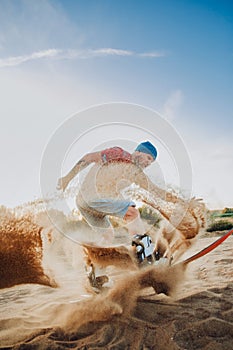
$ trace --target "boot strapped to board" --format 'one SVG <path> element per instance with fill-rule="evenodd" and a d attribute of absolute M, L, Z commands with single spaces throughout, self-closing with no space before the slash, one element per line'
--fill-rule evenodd
<path fill-rule="evenodd" d="M 147 234 L 144 234 L 142 235 L 137 234 L 133 236 L 132 245 L 133 246 L 135 246 L 136 253 L 139 264 L 143 262 L 146 258 L 149 263 L 151 263 L 153 260 L 153 248 L 152 241 L 151 237 Z"/>

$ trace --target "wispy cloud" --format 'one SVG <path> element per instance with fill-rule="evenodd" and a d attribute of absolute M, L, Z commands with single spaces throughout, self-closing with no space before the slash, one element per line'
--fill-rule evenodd
<path fill-rule="evenodd" d="M 134 55 L 134 52 L 132 51 L 119 49 L 107 48 L 100 48 L 102 49 L 90 50 L 89 49 L 89 53 L 94 56 L 100 55 L 101 56 L 113 55 L 120 56 L 129 56 Z"/>
<path fill-rule="evenodd" d="M 152 52 L 147 52 L 139 54 L 138 55 L 142 57 L 148 57 L 155 58 L 164 57 L 168 55 L 164 52 L 160 51 L 154 51 Z"/>
<path fill-rule="evenodd" d="M 174 118 L 177 110 L 183 102 L 184 96 L 181 90 L 177 89 L 178 90 L 173 91 L 168 98 L 165 103 L 162 110 L 162 114 L 168 119 L 171 120 L 175 119 Z"/>
<path fill-rule="evenodd" d="M 13 56 L 1 59 L 0 60 L 0 68 L 6 67 L 17 66 L 28 61 L 39 60 L 37 59 L 47 58 L 51 58 L 59 55 L 59 50 L 53 49 L 48 49 L 50 50 L 38 51 L 40 52 L 35 52 L 29 55 Z"/>
<path fill-rule="evenodd" d="M 51 49 L 34 52 L 28 55 L 12 56 L 4 58 L 0 58 L 0 68 L 17 66 L 27 62 L 36 60 L 45 59 L 53 59 L 62 60 L 67 59 L 71 60 L 80 59 L 85 59 L 97 57 L 118 56 L 125 57 L 129 56 L 142 57 L 148 58 L 147 57 L 153 58 L 164 57 L 166 54 L 159 52 L 151 52 L 139 53 L 132 51 L 120 49 L 108 48 L 102 48 L 98 49 L 74 50 L 69 50 Z"/>

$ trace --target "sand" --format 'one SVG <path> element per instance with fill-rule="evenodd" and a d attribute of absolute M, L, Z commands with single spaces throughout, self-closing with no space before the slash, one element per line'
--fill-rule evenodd
<path fill-rule="evenodd" d="M 187 297 L 176 302 L 151 300 L 145 298 L 138 300 L 137 304 L 130 317 L 115 316 L 111 318 L 110 322 L 94 322 L 79 328 L 76 332 L 71 335 L 66 335 L 61 331 L 51 331 L 44 335 L 40 335 L 29 342 L 28 347 L 23 346 L 17 348 L 22 349 L 30 349 L 30 345 L 45 346 L 45 338 L 47 348 L 56 349 L 65 349 L 71 347 L 77 349 L 170 349 L 209 349 L 213 350 L 222 349 L 232 349 L 233 335 L 233 329 L 232 318 L 233 314 L 232 305 L 232 301 L 233 283 L 224 288 L 215 288 Z"/>
<path fill-rule="evenodd" d="M 23 249 L 23 244 L 16 246 L 18 250 L 14 253 L 13 245 L 4 250 L 12 252 L 8 257 L 4 255 L 4 277 L 12 283 L 0 289 L 0 349 L 7 349 L 118 349 L 129 349 L 184 350 L 201 349 L 208 350 L 233 349 L 233 236 L 229 237 L 222 245 L 204 257 L 190 264 L 186 272 L 177 267 L 171 268 L 161 267 L 137 271 L 125 271 L 121 274 L 113 269 L 110 273 L 114 281 L 113 287 L 96 296 L 87 289 L 87 280 L 83 263 L 82 248 L 65 237 L 55 234 L 51 238 L 47 229 L 46 233 L 47 241 L 40 240 L 33 251 L 30 244 Z M 12 255 L 17 261 L 17 253 L 22 253 L 30 255 L 33 269 L 32 280 L 29 284 L 29 271 L 26 265 L 18 266 L 14 275 L 15 265 L 8 265 L 8 260 Z M 39 225 L 33 226 L 30 220 L 23 223 L 10 217 L 14 227 L 21 230 L 20 236 L 21 242 L 26 241 L 28 232 L 32 230 L 37 238 L 40 231 Z M 185 254 L 184 259 L 213 242 L 217 238 L 204 236 Z M 149 285 L 153 279 L 161 287 L 165 282 L 171 296 L 167 296 L 163 293 L 155 294 L 152 288 L 141 289 L 142 285 Z M 12 228 L 7 232 L 7 225 L 2 225 L 4 241 L 10 231 L 15 238 L 15 232 Z M 34 278 L 38 270 L 39 282 Z M 13 285 L 18 281 L 23 284 Z"/>

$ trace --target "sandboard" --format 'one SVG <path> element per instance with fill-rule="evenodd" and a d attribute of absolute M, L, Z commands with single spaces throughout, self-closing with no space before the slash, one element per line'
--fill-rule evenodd
<path fill-rule="evenodd" d="M 114 265 L 124 268 L 130 269 L 134 269 L 138 266 L 135 258 L 132 252 L 126 246 L 122 245 L 107 247 L 103 247 L 95 245 L 91 243 L 82 243 L 82 245 L 87 254 L 94 263 L 99 263 L 103 266 Z M 216 248 L 226 240 L 233 233 L 233 229 L 224 235 L 197 253 L 183 261 L 181 263 L 185 265 L 207 254 Z"/>
<path fill-rule="evenodd" d="M 222 236 L 211 244 L 197 253 L 183 261 L 182 263 L 185 264 L 187 264 L 201 257 L 202 257 L 210 252 L 216 248 L 222 243 L 233 233 L 233 229 Z"/>
<path fill-rule="evenodd" d="M 82 243 L 82 246 L 88 257 L 93 263 L 97 263 L 104 267 L 110 265 L 114 265 L 120 267 L 120 268 L 133 269 L 137 268 L 137 264 L 133 254 L 126 246 L 122 245 L 111 246 L 109 247 L 103 246 L 103 247 L 92 244 L 86 243 Z"/>

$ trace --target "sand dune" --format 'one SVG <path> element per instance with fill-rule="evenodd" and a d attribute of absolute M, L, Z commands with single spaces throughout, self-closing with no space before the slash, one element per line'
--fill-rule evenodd
<path fill-rule="evenodd" d="M 27 336 L 17 342 L 1 344 L 1 348 L 10 349 L 127 349 L 148 349 L 169 350 L 200 349 L 209 350 L 232 349 L 233 339 L 233 284 L 232 247 L 233 239 L 231 237 L 217 249 L 202 259 L 198 260 L 191 265 L 185 280 L 173 298 L 168 297 L 163 294 L 155 295 L 152 289 L 148 290 L 139 296 L 136 291 L 134 278 L 130 275 L 124 289 L 119 283 L 108 293 L 76 301 L 66 300 L 63 292 L 58 299 L 54 294 L 53 299 L 56 303 L 52 308 L 51 299 L 47 293 L 47 304 L 44 299 L 44 311 L 40 308 L 37 328 Z M 212 239 L 202 238 L 199 243 L 205 247 Z M 54 322 L 46 321 L 45 316 L 49 310 Z M 15 322 L 24 330 L 25 324 L 19 319 Z M 46 294 L 44 287 L 48 292 L 49 288 L 40 286 L 40 295 L 42 299 L 41 293 Z M 75 293 L 71 290 L 70 294 L 74 298 Z M 33 308 L 28 307 L 31 313 Z M 4 326 L 3 320 L 0 325 Z"/>
<path fill-rule="evenodd" d="M 203 292 L 198 293 L 175 302 L 167 301 L 161 301 L 145 298 L 138 300 L 132 314 L 127 317 L 120 315 L 111 316 L 108 321 L 91 322 L 80 327 L 74 332 L 70 333 L 65 333 L 62 329 L 52 330 L 48 329 L 42 331 L 23 342 L 23 344 L 10 348 L 13 349 L 66 349 L 70 348 L 77 349 L 164 349 L 172 350 L 185 349 L 202 349 L 209 350 L 232 349 L 233 339 L 233 310 L 232 306 L 233 282 L 224 288 L 213 288 Z"/>
<path fill-rule="evenodd" d="M 5 244 L 3 252 L 13 252 L 13 258 L 7 254 L 7 261 L 18 261 L 17 254 L 28 257 L 26 270 L 23 265 L 4 265 L 4 280 L 11 283 L 0 290 L 0 349 L 42 350 L 47 349 L 121 349 L 144 350 L 148 349 L 167 350 L 203 349 L 208 350 L 233 349 L 233 236 L 229 237 L 222 245 L 204 257 L 191 263 L 186 271 L 177 267 L 171 268 L 159 266 L 151 269 L 135 271 L 126 271 L 120 274 L 115 272 L 111 277 L 116 277 L 112 288 L 99 295 L 95 295 L 86 291 L 87 280 L 83 263 L 82 249 L 64 236 L 49 237 L 48 242 L 41 242 L 40 237 L 40 227 L 32 224 L 31 220 L 23 222 L 10 216 L 9 220 L 15 224 L 8 226 L 2 222 L 2 231 Z M 58 288 L 37 284 L 42 280 L 27 281 L 29 268 L 37 276 L 46 276 L 49 281 L 55 279 Z M 213 242 L 216 238 L 198 238 L 197 244 L 185 254 L 184 259 Z M 142 290 L 143 287 L 152 285 L 160 290 L 165 281 L 170 297 L 163 294 L 155 294 L 151 287 Z M 10 234 L 16 241 L 17 251 L 9 243 Z M 32 237 L 28 237 L 32 231 Z"/>

